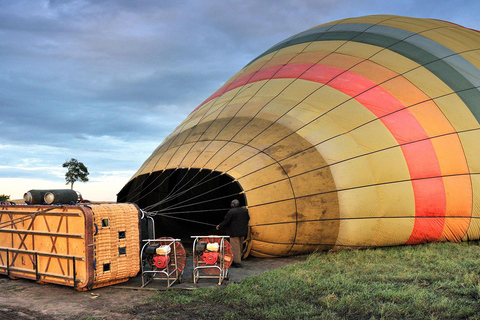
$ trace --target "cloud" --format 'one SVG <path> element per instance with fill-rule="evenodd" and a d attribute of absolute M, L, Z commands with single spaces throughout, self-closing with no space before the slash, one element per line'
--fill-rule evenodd
<path fill-rule="evenodd" d="M 0 179 L 27 179 L 64 186 L 60 164 L 72 157 L 84 162 L 91 173 L 93 183 L 81 184 L 86 190 L 99 186 L 118 191 L 129 178 L 127 173 L 135 172 L 161 142 L 194 109 L 251 60 L 273 45 L 294 34 L 323 23 L 353 16 L 385 13 L 447 20 L 473 28 L 480 28 L 480 23 L 475 14 L 480 8 L 476 1 L 441 2 L 433 1 L 368 1 L 300 0 L 281 2 L 275 0 L 255 1 L 181 1 L 79 0 L 21 1 L 0 0 L 0 30 L 2 38 L 0 45 Z M 126 172 L 121 178 L 116 174 L 103 174 L 110 172 Z M 109 185 L 105 179 L 112 179 Z"/>

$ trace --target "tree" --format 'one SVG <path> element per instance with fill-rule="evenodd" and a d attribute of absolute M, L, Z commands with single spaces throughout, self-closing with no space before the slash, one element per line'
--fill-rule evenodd
<path fill-rule="evenodd" d="M 0 196 L 0 201 L 8 201 L 10 199 L 10 195 L 7 195 L 3 194 L 1 195 Z"/>
<path fill-rule="evenodd" d="M 90 180 L 87 177 L 89 174 L 87 167 L 81 162 L 80 163 L 77 159 L 71 158 L 70 161 L 66 161 L 62 166 L 65 168 L 68 168 L 67 172 L 65 175 L 66 184 L 71 184 L 71 189 L 73 190 L 73 183 L 77 181 L 86 182 Z"/>

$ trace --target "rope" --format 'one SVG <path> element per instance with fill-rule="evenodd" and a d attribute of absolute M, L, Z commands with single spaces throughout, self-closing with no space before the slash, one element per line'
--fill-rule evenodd
<path fill-rule="evenodd" d="M 166 214 L 162 214 L 158 213 L 154 215 L 150 215 L 149 212 L 146 212 L 146 215 L 151 216 L 157 216 L 157 215 L 172 219 L 175 219 L 200 224 L 211 226 L 215 226 L 217 225 L 203 222 L 200 221 L 183 218 L 178 217 L 170 216 Z"/>
<path fill-rule="evenodd" d="M 190 169 L 191 168 L 188 168 L 186 173 L 183 176 L 176 184 L 167 195 L 163 200 L 164 201 L 168 201 L 168 200 L 171 196 L 174 191 L 179 184 L 184 180 L 188 173 Z"/>
<path fill-rule="evenodd" d="M 192 190 L 197 186 L 198 186 L 200 182 L 206 178 L 211 173 L 210 171 L 207 175 L 194 185 L 188 189 L 181 192 L 180 191 L 181 187 L 176 194 L 174 194 L 161 200 L 156 203 L 146 207 L 147 210 L 161 204 L 172 200 L 177 198 L 186 193 Z M 184 184 L 184 186 L 188 185 L 188 183 L 194 179 L 199 173 L 201 171 L 198 171 L 188 182 Z M 217 178 L 221 176 L 222 175 L 217 175 L 212 178 L 204 182 L 212 181 Z M 158 185 L 157 188 L 159 187 Z"/>
<path fill-rule="evenodd" d="M 233 193 L 235 194 L 231 194 L 215 198 L 209 199 L 202 201 L 196 202 L 191 204 L 187 204 L 182 206 L 176 206 L 176 205 L 189 201 L 190 199 L 184 201 L 175 205 L 156 211 L 156 212 L 160 212 L 169 211 L 175 209 L 183 208 L 192 206 L 197 205 L 208 202 L 222 199 L 229 198 L 236 195 L 238 195 L 241 193 Z M 202 196 L 201 195 L 194 197 L 196 198 L 200 196 Z"/>
<path fill-rule="evenodd" d="M 149 211 L 150 215 L 153 216 L 157 214 L 168 215 L 182 214 L 189 213 L 195 213 L 219 211 L 227 211 L 231 208 L 224 208 L 222 209 L 214 209 L 200 210 L 182 211 L 178 211 L 167 213 L 162 213 L 159 211 Z"/>
<path fill-rule="evenodd" d="M 173 198 L 170 199 L 166 201 L 161 200 L 158 202 L 145 208 L 147 210 L 164 203 L 172 200 L 175 198 L 177 198 L 182 195 L 192 190 L 197 186 L 195 185 L 193 186 L 187 190 L 183 191 L 183 192 L 178 194 Z M 225 184 L 213 189 L 209 189 L 209 191 L 208 191 L 189 199 L 190 200 L 206 194 L 212 191 L 214 191 L 227 185 L 232 183 L 232 181 L 225 183 Z M 219 175 L 216 176 L 204 182 L 205 183 L 209 181 L 213 181 L 216 178 L 221 176 Z M 181 201 L 183 202 L 177 203 L 180 204 L 186 201 Z"/>

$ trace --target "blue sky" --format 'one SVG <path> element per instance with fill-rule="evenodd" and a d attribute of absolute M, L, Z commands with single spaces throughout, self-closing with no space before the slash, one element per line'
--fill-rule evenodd
<path fill-rule="evenodd" d="M 198 105 L 251 60 L 275 44 L 294 34 L 323 23 L 344 18 L 376 14 L 389 14 L 446 20 L 474 29 L 480 29 L 480 1 L 460 1 L 320 0 L 204 1 L 196 0 L 174 1 L 86 0 L 19 1 L 0 0 L 0 194 L 10 195 L 14 199 L 23 198 L 23 193 L 31 189 L 66 188 L 62 163 L 74 157 L 88 166 L 90 183 L 76 183 L 74 187 L 90 200 L 115 200 L 118 192 L 166 136 Z"/>

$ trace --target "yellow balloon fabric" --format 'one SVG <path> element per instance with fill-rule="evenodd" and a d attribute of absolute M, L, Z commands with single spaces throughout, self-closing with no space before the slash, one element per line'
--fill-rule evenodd
<path fill-rule="evenodd" d="M 238 197 L 250 212 L 250 254 L 260 257 L 288 256 L 316 251 L 476 239 L 480 237 L 480 130 L 480 33 L 445 21 L 381 15 L 339 20 L 318 26 L 295 35 L 277 44 L 253 60 L 190 114 L 157 148 L 119 194 L 118 201 L 132 201 L 161 218 L 165 233 L 178 229 L 190 234 L 211 232 L 211 227 L 221 221 L 231 199 Z"/>

